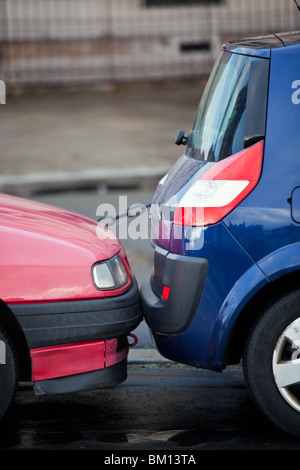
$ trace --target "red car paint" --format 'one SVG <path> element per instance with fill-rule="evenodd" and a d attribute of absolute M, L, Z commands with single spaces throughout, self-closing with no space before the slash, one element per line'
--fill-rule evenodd
<path fill-rule="evenodd" d="M 9 304 L 21 302 L 39 302 L 95 298 L 120 295 L 130 287 L 131 283 L 130 279 L 131 275 L 127 259 L 119 239 L 111 233 L 108 239 L 107 233 L 92 220 L 65 210 L 20 198 L 6 195 L 0 195 L 0 222 L 1 238 L 0 253 L 1 275 L 0 298 Z M 129 275 L 129 282 L 121 288 L 111 291 L 99 291 L 91 282 L 91 266 L 96 262 L 109 258 L 118 253 L 122 259 Z"/>
<path fill-rule="evenodd" d="M 127 357 L 128 347 L 117 351 L 118 340 L 114 338 L 109 340 L 104 340 L 51 347 L 47 348 L 37 348 L 31 350 L 32 364 L 32 381 L 46 380 L 58 377 L 82 373 L 95 370 L 104 369 L 120 362 Z"/>
<path fill-rule="evenodd" d="M 21 380 L 32 380 L 36 393 L 59 393 L 97 387 L 110 386 L 125 380 L 129 345 L 127 337 L 142 319 L 138 287 L 130 268 L 123 246 L 117 236 L 91 219 L 69 211 L 17 197 L 0 194 L 0 262 L 1 272 L 0 295 L 0 333 L 3 326 L 19 354 Z M 123 286 L 110 290 L 101 290 L 93 284 L 92 265 L 109 259 L 117 255 L 121 258 L 129 278 Z M 10 372 L 0 385 L 0 398 L 5 396 L 6 387 L 10 388 Z M 0 403 L 0 418 L 9 405 Z M 23 357 L 28 357 L 30 363 L 24 366 Z M 24 335 L 19 344 L 20 331 Z M 16 328 L 19 334 L 15 336 Z"/>

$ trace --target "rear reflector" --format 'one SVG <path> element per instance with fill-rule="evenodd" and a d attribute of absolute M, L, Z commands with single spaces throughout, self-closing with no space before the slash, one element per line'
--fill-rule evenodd
<path fill-rule="evenodd" d="M 163 286 L 162 299 L 164 300 L 168 300 L 170 292 L 170 287 L 166 286 Z"/>
<path fill-rule="evenodd" d="M 187 190 L 179 202 L 175 210 L 174 219 L 174 224 L 186 226 L 206 226 L 214 224 L 220 221 L 244 200 L 251 192 L 257 184 L 260 177 L 262 165 L 264 145 L 264 141 L 260 141 L 252 146 L 239 152 L 230 157 L 215 163 L 196 181 Z"/>

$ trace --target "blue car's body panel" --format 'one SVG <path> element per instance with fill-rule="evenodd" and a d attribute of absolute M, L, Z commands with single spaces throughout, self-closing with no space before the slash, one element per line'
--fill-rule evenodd
<path fill-rule="evenodd" d="M 300 81 L 300 64 L 298 59 L 300 52 L 300 45 L 294 45 L 285 48 L 275 49 L 271 51 L 272 56 L 271 60 L 268 105 L 264 157 L 262 173 L 259 183 L 253 192 L 226 218 L 225 222 L 233 234 L 240 242 L 249 254 L 257 263 L 274 253 L 274 261 L 276 265 L 276 251 L 286 246 L 300 241 L 300 224 L 294 222 L 291 216 L 291 198 L 293 190 L 300 184 L 300 134 L 299 130 L 300 118 L 300 106 L 292 103 L 292 84 L 298 77 Z"/>
<path fill-rule="evenodd" d="M 170 336 L 157 334 L 154 333 L 156 344 L 162 355 L 176 361 L 200 367 L 221 370 L 223 363 L 223 356 L 231 328 L 240 311 L 251 297 L 264 285 L 269 282 L 266 277 L 222 223 L 204 229 L 203 240 L 203 247 L 198 250 L 184 249 L 189 243 L 188 238 L 182 239 L 181 248 L 177 242 L 177 251 L 181 254 L 191 255 L 204 258 L 209 260 L 209 267 L 206 281 L 199 304 L 190 328 L 182 334 Z M 217 245 L 220 249 L 216 250 Z"/>
<path fill-rule="evenodd" d="M 174 232 L 170 232 L 170 238 L 162 242 L 158 239 L 154 240 L 168 251 L 182 255 L 199 257 L 208 260 L 209 267 L 201 298 L 192 321 L 187 330 L 178 334 L 162 334 L 158 331 L 153 332 L 156 344 L 161 354 L 175 361 L 209 369 L 220 370 L 224 367 L 226 348 L 236 322 L 248 302 L 264 287 L 291 273 L 300 272 L 300 108 L 293 98 L 295 80 L 300 82 L 300 33 L 273 35 L 262 40 L 240 42 L 227 45 L 226 51 L 269 58 L 270 66 L 267 115 L 263 165 L 259 182 L 253 191 L 221 222 L 205 228 L 183 228 L 183 238 L 175 241 Z M 183 179 L 192 177 L 191 168 L 196 162 L 183 156 L 175 168 L 175 174 L 171 171 L 161 194 L 153 200 L 159 203 L 163 195 L 176 184 L 180 187 L 180 175 Z M 147 299 L 143 297 L 143 288 L 142 297 L 146 313 L 145 317 L 147 322 Z M 201 162 L 202 168 L 211 163 Z M 151 329 L 151 317 L 148 323 Z M 180 174 L 180 168 L 185 169 Z"/>

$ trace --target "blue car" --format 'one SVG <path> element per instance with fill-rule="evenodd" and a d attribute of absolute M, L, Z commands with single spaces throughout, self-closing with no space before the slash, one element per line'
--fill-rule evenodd
<path fill-rule="evenodd" d="M 145 320 L 152 331 L 157 348 L 162 355 L 176 362 L 221 372 L 226 366 L 242 362 L 246 383 L 252 397 L 260 409 L 276 426 L 293 435 L 300 436 L 300 65 L 300 31 L 229 42 L 224 45 L 203 93 L 193 126 L 188 136 L 180 130 L 175 142 L 186 146 L 184 154 L 158 185 L 151 208 L 154 267 L 152 276 L 144 281 L 141 292 Z"/>

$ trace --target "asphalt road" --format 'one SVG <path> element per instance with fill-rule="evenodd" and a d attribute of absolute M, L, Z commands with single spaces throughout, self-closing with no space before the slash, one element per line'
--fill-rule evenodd
<path fill-rule="evenodd" d="M 144 451 L 145 455 L 167 455 L 171 453 L 193 456 L 198 466 L 202 461 L 199 453 L 204 450 L 298 450 L 300 446 L 299 442 L 279 432 L 263 419 L 250 400 L 240 370 L 231 370 L 220 374 L 183 367 L 167 367 L 155 365 L 142 367 L 130 365 L 127 381 L 115 388 L 73 393 L 64 395 L 35 397 L 30 389 L 24 388 L 19 390 L 12 408 L 0 425 L 0 450 L 95 450 L 102 451 L 97 461 L 98 466 L 115 452 L 119 455 L 130 455 L 135 451 Z"/>

